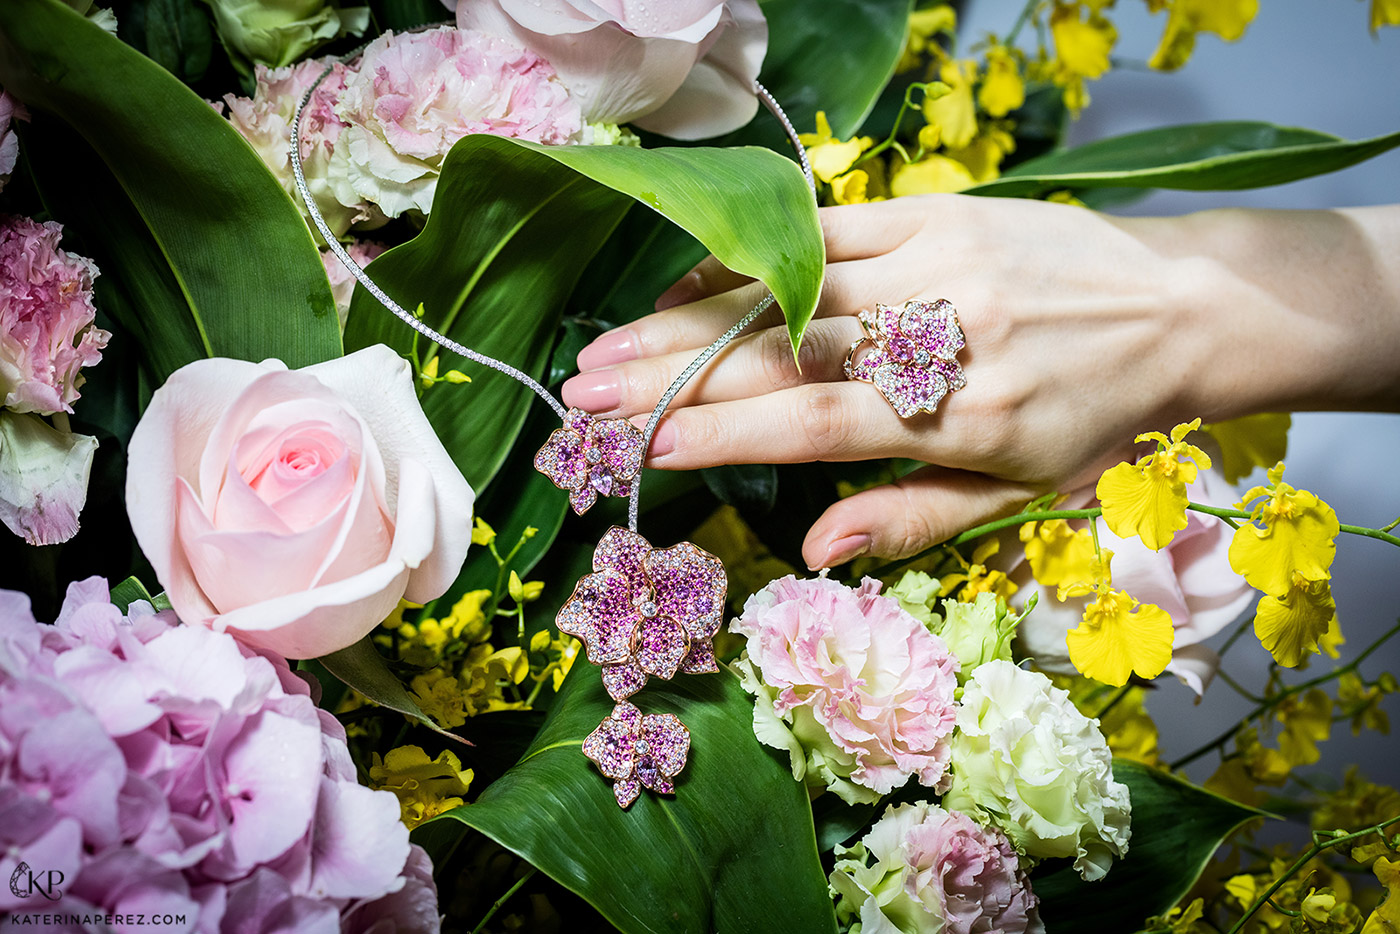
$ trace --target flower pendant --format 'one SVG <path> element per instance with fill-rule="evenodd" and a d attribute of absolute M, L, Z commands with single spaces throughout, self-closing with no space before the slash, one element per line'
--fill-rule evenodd
<path fill-rule="evenodd" d="M 554 431 L 535 457 L 534 466 L 558 487 L 569 492 L 570 503 L 575 513 L 581 515 L 593 506 L 599 496 L 631 496 L 633 483 L 641 467 L 644 453 L 642 432 L 625 419 L 599 419 L 577 408 L 571 408 L 565 417 L 563 427 Z"/>
<path fill-rule="evenodd" d="M 644 714 L 630 702 L 622 701 L 617 704 L 609 717 L 584 740 L 582 747 L 584 754 L 595 763 L 603 775 L 614 780 L 614 797 L 624 810 L 635 801 L 643 786 L 659 793 L 669 794 L 674 792 L 673 778 L 683 770 L 687 760 L 690 738 L 687 728 L 672 714 Z"/>

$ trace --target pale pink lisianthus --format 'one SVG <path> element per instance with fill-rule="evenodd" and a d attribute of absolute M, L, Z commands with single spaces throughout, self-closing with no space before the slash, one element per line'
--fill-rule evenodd
<path fill-rule="evenodd" d="M 357 195 L 374 203 L 391 218 L 413 209 L 425 214 L 430 211 L 442 162 L 454 144 L 468 134 L 483 133 L 549 144 L 577 142 L 583 125 L 579 108 L 546 60 L 510 41 L 478 32 L 445 27 L 418 33 L 386 33 L 369 45 L 354 71 L 347 74 L 336 112 L 347 125 L 337 146 L 335 161 Z"/>
<path fill-rule="evenodd" d="M 335 235 L 342 237 L 351 226 L 372 227 L 385 223 L 384 216 L 355 192 L 343 174 L 343 164 L 331 161 L 345 125 L 335 113 L 335 104 L 345 87 L 346 67 L 329 58 L 303 61 L 299 64 L 273 69 L 257 64 L 254 74 L 256 82 L 252 98 L 225 95 L 229 122 L 242 135 L 304 214 L 306 209 L 296 187 L 290 157 L 291 127 L 298 104 L 306 91 L 328 67 L 332 68 L 308 102 L 301 121 L 300 150 L 306 182 L 318 209 Z"/>
<path fill-rule="evenodd" d="M 0 191 L 3 189 L 18 160 L 18 139 L 13 123 L 17 120 L 28 120 L 28 113 L 23 106 L 6 92 L 0 89 Z"/>
<path fill-rule="evenodd" d="M 1113 552 L 1113 585 L 1142 603 L 1159 606 L 1170 615 L 1175 630 L 1172 660 L 1166 669 L 1197 694 L 1203 693 L 1219 665 L 1218 655 L 1202 642 L 1238 619 L 1249 607 L 1256 593 L 1229 565 L 1228 550 L 1234 532 L 1222 519 L 1188 510 L 1186 528 L 1177 531 L 1171 542 L 1159 551 L 1150 550 L 1139 538 L 1120 539 L 1100 520 L 1096 520 L 1100 546 Z M 1021 623 L 1018 634 L 1022 647 L 1042 670 L 1073 674 L 1064 633 L 1080 624 L 1087 596 L 1058 601 L 1055 588 L 1041 587 L 1031 578 L 1028 564 L 1009 567 L 1009 573 L 1022 587 L 1015 600 L 1020 604 L 1038 589 L 1041 596 L 1035 610 Z M 1229 507 L 1238 495 L 1217 470 L 1202 470 L 1188 492 L 1192 500 L 1211 506 Z M 1097 505 L 1092 486 L 1070 493 L 1062 508 L 1073 509 Z M 1019 547 L 1005 549 L 1009 554 L 1022 555 Z"/>
<path fill-rule="evenodd" d="M 443 0 L 456 14 L 459 27 L 501 35 L 546 57 L 581 105 L 587 123 L 634 123 L 639 127 L 680 139 L 701 139 L 738 129 L 753 117 L 758 107 L 753 87 L 766 53 L 768 27 L 757 0 L 676 0 L 625 3 L 573 0 L 544 4 L 531 0 Z"/>
<path fill-rule="evenodd" d="M 326 270 L 335 304 L 341 330 L 344 331 L 356 282 L 356 278 L 340 259 L 328 249 L 321 249 L 321 257 Z M 357 240 L 344 246 L 346 251 L 357 264 L 363 268 L 388 249 L 384 244 L 372 241 Z"/>
<path fill-rule="evenodd" d="M 458 574 L 470 541 L 473 493 L 423 416 L 406 361 L 381 344 L 344 357 L 291 372 L 275 359 L 259 364 L 227 359 L 200 360 L 176 371 L 156 393 L 132 436 L 128 454 L 127 505 L 135 537 L 182 620 L 229 631 L 248 644 L 294 658 L 317 657 L 351 645 L 372 630 L 405 598 L 422 604 L 442 594 Z"/>
<path fill-rule="evenodd" d="M 377 930 L 426 933 L 439 930 L 426 854 L 410 845 L 395 796 L 359 785 L 341 724 L 312 702 L 312 686 L 279 658 L 261 655 L 224 634 L 179 624 L 173 615 L 135 602 L 126 614 L 111 603 L 105 581 L 93 578 L 71 585 L 55 625 L 36 624 L 24 594 L 0 590 L 0 874 L 13 883 L 0 887 L 0 912 L 171 915 L 167 930 L 226 933 L 277 930 L 368 932 L 370 918 L 398 922 Z"/>
<path fill-rule="evenodd" d="M 755 731 L 761 741 L 791 753 L 793 775 L 816 789 L 826 785 L 848 801 L 871 801 L 905 784 L 910 777 L 941 792 L 947 785 L 958 663 L 945 644 L 891 598 L 879 595 L 880 583 L 868 578 L 855 590 L 827 578 L 803 579 L 789 576 L 773 582 L 747 600 L 742 615 L 731 623 L 730 630 L 748 639 L 744 655 L 734 664 L 747 690 L 756 695 Z"/>
<path fill-rule="evenodd" d="M 838 918 L 845 922 L 860 920 L 863 932 L 894 934 L 964 934 L 995 932 L 1002 934 L 1039 934 L 1045 930 L 1038 911 L 1038 900 L 1009 840 L 997 829 L 980 826 L 964 814 L 927 803 L 893 805 L 857 845 L 839 849 L 830 882 L 837 899 Z"/>
<path fill-rule="evenodd" d="M 71 413 L 83 381 L 81 368 L 98 364 L 111 334 L 94 326 L 93 281 L 99 273 L 92 260 L 58 249 L 63 227 L 55 222 L 39 222 L 23 217 L 0 218 L 0 396 L 0 404 L 16 412 L 49 415 L 59 412 Z"/>

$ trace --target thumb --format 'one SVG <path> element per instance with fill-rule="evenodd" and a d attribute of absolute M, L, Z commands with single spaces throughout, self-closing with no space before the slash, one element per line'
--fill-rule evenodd
<path fill-rule="evenodd" d="M 864 554 L 895 559 L 910 556 L 983 522 L 1013 513 L 1040 492 L 1034 487 L 973 472 L 928 465 L 895 482 L 859 493 L 833 504 L 810 529 L 803 544 L 803 556 L 811 569 L 837 566 Z"/>

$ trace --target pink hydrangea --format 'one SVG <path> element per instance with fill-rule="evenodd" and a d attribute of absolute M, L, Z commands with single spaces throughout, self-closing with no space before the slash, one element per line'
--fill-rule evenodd
<path fill-rule="evenodd" d="M 970 934 L 993 931 L 1002 934 L 1038 934 L 1045 930 L 1038 913 L 1038 900 L 1009 840 L 998 830 L 980 826 L 966 815 L 926 803 L 893 806 L 856 846 L 840 851 L 829 882 L 837 898 L 837 916 L 846 921 L 859 919 L 865 931 L 898 931 L 902 934 Z"/>
<path fill-rule="evenodd" d="M 284 930 L 437 931 L 435 897 L 424 855 L 411 849 L 394 795 L 360 786 L 338 721 L 314 705 L 309 685 L 280 658 L 263 656 L 208 628 L 179 625 L 170 612 L 155 614 L 147 604 L 135 603 L 128 617 L 110 603 L 105 582 L 96 577 L 73 585 L 55 625 L 36 624 L 23 594 L 0 591 L 0 875 L 19 884 L 0 888 L 0 913 L 49 912 L 60 890 L 64 912 L 139 913 L 178 917 L 161 930 L 213 932 Z"/>
<path fill-rule="evenodd" d="M 24 107 L 7 93 L 0 89 L 0 189 L 3 189 L 17 162 L 18 156 L 18 140 L 12 123 L 17 120 L 28 120 L 28 114 Z"/>
<path fill-rule="evenodd" d="M 345 174 L 357 194 L 377 204 L 388 216 L 395 217 L 410 209 L 430 212 L 440 167 L 451 146 L 468 134 L 485 133 L 549 144 L 574 143 L 582 130 L 581 111 L 546 60 L 512 42 L 478 32 L 445 27 L 418 33 L 400 34 L 386 33 L 367 47 L 357 69 L 349 74 L 336 112 L 347 125 L 336 150 L 336 161 L 344 160 Z"/>
<path fill-rule="evenodd" d="M 801 580 L 791 576 L 775 581 L 750 598 L 729 630 L 748 637 L 745 655 L 735 664 L 747 690 L 756 695 L 755 731 L 761 741 L 790 751 L 794 776 L 817 788 L 824 784 L 849 801 L 871 801 L 905 784 L 911 776 L 940 791 L 947 787 L 958 663 L 944 642 L 890 598 L 879 595 L 880 582 L 866 578 L 855 590 L 827 578 Z"/>
<path fill-rule="evenodd" d="M 254 95 L 250 98 L 225 95 L 229 122 L 243 136 L 303 213 L 302 199 L 296 188 L 290 160 L 291 126 L 300 98 L 329 65 L 334 68 L 314 92 L 301 119 L 301 152 L 304 173 L 315 204 L 337 237 L 342 235 L 353 225 L 368 227 L 384 223 L 385 217 L 357 195 L 343 173 L 343 164 L 332 160 L 345 124 L 335 113 L 335 104 L 344 89 L 347 68 L 331 59 L 316 59 L 277 69 L 256 66 Z"/>
<path fill-rule="evenodd" d="M 332 290 L 341 329 L 343 331 L 345 327 L 356 281 L 355 277 L 336 255 L 328 249 L 322 249 L 321 256 Z M 356 240 L 346 246 L 346 251 L 359 266 L 364 267 L 388 249 L 385 245 L 377 242 Z"/>
<path fill-rule="evenodd" d="M 0 218 L 0 392 L 5 406 L 19 413 L 32 412 L 46 415 L 71 411 L 83 381 L 81 368 L 98 364 L 111 333 L 94 326 L 93 281 L 99 272 L 89 259 L 58 249 L 63 227 L 55 222 L 39 222 L 23 217 Z"/>

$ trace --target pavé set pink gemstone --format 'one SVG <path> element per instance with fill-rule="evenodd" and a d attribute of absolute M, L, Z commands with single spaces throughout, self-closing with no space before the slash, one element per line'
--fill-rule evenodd
<path fill-rule="evenodd" d="M 954 307 L 947 300 L 940 299 L 932 302 L 909 301 L 899 308 L 877 303 L 875 312 L 863 311 L 857 316 L 866 335 L 850 347 L 845 363 L 845 375 L 850 379 L 873 383 L 900 416 L 907 418 L 921 411 L 932 413 L 947 394 L 965 387 L 963 372 L 955 357 L 966 344 Z"/>
<path fill-rule="evenodd" d="M 633 483 L 642 465 L 644 439 L 641 431 L 625 419 L 599 419 L 577 408 L 568 410 L 562 429 L 556 429 L 535 456 L 534 466 L 560 488 L 569 492 L 570 503 L 576 514 L 582 515 L 593 506 L 599 496 L 630 497 Z"/>
<path fill-rule="evenodd" d="M 582 750 L 597 766 L 603 775 L 614 780 L 614 797 L 624 810 L 635 801 L 644 785 L 655 792 L 669 794 L 675 792 L 673 780 L 685 767 L 690 743 L 689 731 L 673 714 L 644 714 L 630 702 L 620 701 L 611 714 L 583 741 Z"/>
<path fill-rule="evenodd" d="M 722 622 L 727 585 L 725 571 L 719 559 L 687 541 L 665 549 L 654 549 L 643 536 L 616 525 L 603 536 L 594 553 L 593 572 L 582 578 L 556 618 L 559 631 L 578 637 L 585 645 L 589 660 L 602 666 L 602 681 L 611 698 L 619 702 L 612 716 L 585 742 L 584 751 L 615 784 L 615 793 L 622 808 L 631 804 L 643 786 L 665 793 L 672 791 L 670 779 L 683 768 L 689 739 L 678 719 L 670 715 L 646 716 L 645 724 L 661 724 L 666 717 L 686 736 L 678 758 L 658 758 L 637 750 L 635 776 L 615 763 L 616 756 L 632 755 L 632 736 L 641 744 L 654 743 L 646 727 L 627 727 L 636 708 L 625 700 L 643 688 L 651 676 L 667 680 L 679 672 L 698 674 L 718 671 L 712 640 Z"/>

